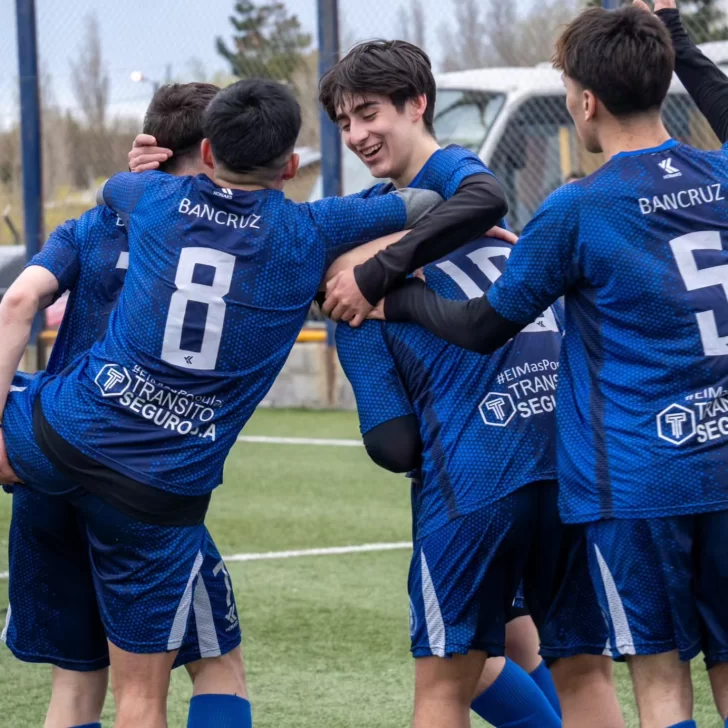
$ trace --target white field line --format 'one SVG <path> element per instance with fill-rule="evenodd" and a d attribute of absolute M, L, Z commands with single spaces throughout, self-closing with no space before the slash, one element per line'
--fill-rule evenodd
<path fill-rule="evenodd" d="M 224 561 L 228 563 L 235 562 L 246 562 L 268 560 L 278 560 L 302 557 L 317 556 L 344 555 L 348 554 L 380 552 L 410 549 L 414 545 L 410 542 L 395 542 L 391 543 L 376 543 L 348 546 L 268 552 L 241 553 L 223 557 Z M 0 572 L 0 581 L 8 578 L 8 572 Z"/>
<path fill-rule="evenodd" d="M 239 436 L 236 442 L 253 443 L 315 446 L 355 447 L 359 447 L 363 446 L 362 440 L 348 439 L 303 438 L 285 437 L 253 436 Z"/>
<path fill-rule="evenodd" d="M 410 542 L 367 544 L 356 546 L 260 553 L 235 554 L 228 557 L 224 557 L 225 561 L 236 562 L 283 559 L 310 556 L 333 555 L 395 550 L 413 547 Z M 359 440 L 348 439 L 296 438 L 257 436 L 238 436 L 237 442 L 315 446 L 356 447 L 363 447 L 363 442 Z M 9 572 L 0 572 L 0 580 L 7 580 Z"/>

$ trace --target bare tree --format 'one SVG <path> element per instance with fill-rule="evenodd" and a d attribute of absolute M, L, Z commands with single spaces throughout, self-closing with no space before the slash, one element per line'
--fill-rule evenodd
<path fill-rule="evenodd" d="M 440 30 L 442 47 L 446 50 L 443 59 L 443 70 L 450 71 L 490 66 L 494 64 L 494 55 L 488 43 L 484 42 L 488 34 L 486 21 L 478 0 L 461 0 L 455 7 L 454 27 L 449 24 L 442 25 Z"/>
<path fill-rule="evenodd" d="M 85 20 L 86 27 L 80 51 L 76 60 L 70 60 L 72 85 L 79 108 L 82 112 L 89 127 L 100 132 L 105 128 L 107 107 L 109 99 L 110 81 L 103 62 L 102 51 L 98 19 L 95 14 L 89 14 Z"/>
<path fill-rule="evenodd" d="M 441 28 L 443 48 L 447 49 L 443 64 L 445 71 L 484 67 L 509 66 L 532 66 L 551 59 L 555 40 L 564 25 L 578 12 L 579 6 L 577 0 L 548 0 L 524 17 L 518 16 L 515 4 L 494 0 L 487 0 L 481 8 L 477 0 L 462 0 L 456 7 L 454 25 L 447 25 Z"/>
<path fill-rule="evenodd" d="M 426 46 L 426 16 L 422 0 L 413 0 L 409 7 L 401 6 L 398 12 L 398 25 L 397 36 L 402 39 L 410 42 L 422 48 Z"/>

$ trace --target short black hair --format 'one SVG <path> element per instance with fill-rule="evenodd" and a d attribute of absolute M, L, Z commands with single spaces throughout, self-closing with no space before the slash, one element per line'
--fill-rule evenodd
<path fill-rule="evenodd" d="M 285 86 L 274 81 L 258 79 L 246 79 L 235 83 L 220 92 L 209 106 L 204 116 L 203 126 L 205 137 L 209 139 L 215 160 L 232 173 L 247 174 L 268 170 L 280 169 L 294 149 L 301 127 L 301 109 L 292 92 Z"/>
<path fill-rule="evenodd" d="M 348 96 L 371 94 L 387 97 L 400 112 L 407 101 L 415 99 L 424 94 L 427 99 L 427 106 L 423 118 L 427 131 L 434 136 L 433 120 L 436 97 L 436 86 L 429 56 L 416 45 L 400 40 L 373 40 L 356 45 L 320 79 L 319 100 L 331 120 L 336 121 L 337 110 Z"/>
<path fill-rule="evenodd" d="M 666 97 L 671 81 L 675 63 L 674 50 L 669 32 L 659 18 L 636 7 L 626 6 L 611 12 L 599 7 L 584 11 L 569 24 L 557 42 L 554 66 L 596 96 L 613 116 L 627 116 L 659 108 Z"/>
<path fill-rule="evenodd" d="M 159 146 L 171 149 L 175 154 L 167 161 L 160 165 L 160 170 L 170 173 L 174 172 L 192 155 L 199 155 L 199 146 L 203 138 L 203 118 L 206 108 L 219 91 L 217 86 L 207 83 L 166 84 L 156 91 L 146 112 L 142 132 L 154 136 Z"/>

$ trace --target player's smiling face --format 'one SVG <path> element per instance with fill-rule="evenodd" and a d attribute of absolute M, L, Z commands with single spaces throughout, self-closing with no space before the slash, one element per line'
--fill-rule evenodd
<path fill-rule="evenodd" d="M 399 178 L 409 164 L 418 135 L 417 123 L 421 124 L 421 114 L 411 114 L 412 102 L 406 102 L 402 111 L 398 110 L 387 97 L 376 95 L 347 97 L 337 111 L 337 121 L 346 146 L 358 156 L 375 178 Z"/>

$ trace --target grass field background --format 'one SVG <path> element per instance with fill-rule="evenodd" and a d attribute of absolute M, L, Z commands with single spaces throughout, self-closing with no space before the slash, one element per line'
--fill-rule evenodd
<path fill-rule="evenodd" d="M 410 723 L 414 661 L 409 657 L 407 575 L 410 553 L 402 551 L 309 557 L 229 564 L 243 630 L 248 678 L 256 728 L 403 728 Z M 223 555 L 410 540 L 409 482 L 380 470 L 369 461 L 363 448 L 324 447 L 239 443 L 228 458 L 224 485 L 214 493 L 207 524 Z M 49 667 L 20 663 L 0 644 L 0 728 L 41 727 L 49 693 Z M 357 422 L 354 413 L 259 410 L 244 431 L 248 435 L 318 438 L 358 438 Z M 696 659 L 693 668 L 696 696 L 696 719 L 700 728 L 722 728 L 714 709 L 702 661 Z M 184 726 L 191 685 L 183 670 L 174 672 L 169 701 L 170 727 Z M 625 666 L 616 665 L 617 685 L 629 726 L 638 726 Z M 0 572 L 7 570 L 7 530 L 10 514 L 11 497 L 0 495 Z M 0 627 L 7 611 L 7 581 L 0 581 Z M 104 715 L 105 727 L 114 721 L 110 697 Z M 474 716 L 473 726 L 487 725 Z"/>

